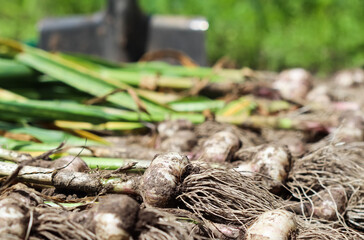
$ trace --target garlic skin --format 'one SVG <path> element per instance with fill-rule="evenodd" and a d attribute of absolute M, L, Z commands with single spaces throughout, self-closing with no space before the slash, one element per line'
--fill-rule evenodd
<path fill-rule="evenodd" d="M 343 112 L 339 119 L 340 123 L 339 127 L 334 129 L 333 130 L 331 134 L 335 141 L 350 143 L 348 142 L 360 142 L 364 140 L 364 117 L 362 112 L 360 111 L 346 111 L 344 112 Z"/>
<path fill-rule="evenodd" d="M 322 105 L 331 103 L 331 100 L 329 94 L 329 90 L 328 86 L 324 85 L 319 85 L 314 88 L 307 94 L 306 99 L 307 101 Z"/>
<path fill-rule="evenodd" d="M 318 192 L 314 195 L 309 197 L 310 201 L 307 199 L 301 200 L 301 202 L 295 202 L 289 205 L 286 209 L 298 214 L 306 216 L 311 216 L 315 218 L 323 219 L 329 221 L 338 221 L 338 216 L 344 213 L 346 209 L 348 201 L 347 193 L 345 189 L 342 185 L 333 185 L 335 186 L 330 186 Z"/>
<path fill-rule="evenodd" d="M 305 99 L 308 93 L 312 87 L 312 76 L 309 72 L 304 69 L 300 68 L 296 68 L 283 71 L 278 75 L 272 86 L 274 89 L 278 90 L 283 98 L 294 101 L 301 101 Z"/>
<path fill-rule="evenodd" d="M 287 211 L 278 209 L 279 210 L 274 210 L 266 212 L 259 216 L 257 220 L 248 229 L 245 238 L 247 240 L 289 240 L 291 235 L 296 229 L 297 225 L 294 214 Z"/>
<path fill-rule="evenodd" d="M 178 120 L 166 121 L 162 122 L 158 125 L 157 129 L 159 134 L 159 136 L 162 140 L 173 136 L 173 135 L 179 131 L 184 130 L 193 130 L 194 126 L 193 123 L 188 120 L 182 119 L 176 119 Z"/>
<path fill-rule="evenodd" d="M 348 69 L 342 70 L 338 72 L 334 75 L 333 80 L 337 86 L 342 87 L 351 87 L 362 84 L 364 83 L 364 70 L 363 70 L 359 68 L 356 68 L 352 69 Z"/>
<path fill-rule="evenodd" d="M 157 155 L 143 175 L 140 184 L 141 194 L 146 205 L 157 207 L 164 207 L 169 205 L 171 200 L 176 194 L 176 188 L 180 182 L 183 174 L 185 173 L 187 165 L 190 163 L 187 157 L 176 152 L 169 152 L 161 155 Z"/>
<path fill-rule="evenodd" d="M 193 148 L 197 143 L 197 138 L 196 134 L 192 131 L 186 130 L 182 130 L 177 132 L 172 136 L 162 141 L 161 145 L 160 146 L 161 149 L 166 151 L 181 152 L 187 152 L 192 150 Z"/>
<path fill-rule="evenodd" d="M 35 190 L 30 188 L 25 185 L 21 183 L 16 183 L 18 184 L 13 185 L 1 194 L 0 199 L 0 239 L 24 239 L 28 227 L 29 217 L 30 217 L 29 210 L 33 208 L 39 204 L 43 203 L 43 200 Z"/>
<path fill-rule="evenodd" d="M 278 192 L 288 176 L 288 173 L 291 167 L 291 155 L 287 147 L 282 146 L 268 145 L 262 145 L 261 147 L 257 148 L 257 152 L 253 155 L 251 160 L 247 162 L 242 162 L 234 169 L 244 175 L 253 176 L 257 176 L 259 179 L 261 175 L 264 175 L 261 180 L 265 186 L 272 192 Z M 263 177 L 265 176 L 270 178 Z M 259 173 L 259 175 L 256 174 Z"/>
<path fill-rule="evenodd" d="M 218 162 L 222 163 L 225 162 L 230 161 L 234 154 L 241 146 L 241 142 L 237 135 L 229 131 L 220 131 L 213 135 L 203 143 L 202 150 L 202 154 L 200 159 L 207 162 Z"/>
<path fill-rule="evenodd" d="M 242 239 L 243 235 L 243 232 L 241 228 L 234 226 L 227 225 L 218 223 L 212 223 L 208 222 L 210 223 L 206 223 L 208 227 L 212 230 L 214 235 L 219 239 Z"/>
<path fill-rule="evenodd" d="M 69 155 L 71 156 L 65 156 L 55 160 L 55 161 L 52 162 L 52 168 L 57 169 L 67 170 L 77 172 L 85 172 L 90 171 L 90 169 L 86 163 L 79 157 L 73 156 Z"/>
<path fill-rule="evenodd" d="M 97 239 L 102 240 L 129 240 L 131 236 L 130 233 L 134 229 L 137 218 L 139 211 L 139 204 L 135 200 L 128 196 L 124 195 L 111 195 L 101 200 L 99 204 L 95 209 L 91 210 L 94 212 L 93 219 L 94 229 Z"/>
<path fill-rule="evenodd" d="M 94 219 L 97 223 L 95 231 L 97 236 L 98 236 L 98 239 L 103 240 L 118 240 L 123 239 L 121 240 L 126 240 L 130 239 L 130 235 L 123 229 L 117 226 L 121 224 L 120 220 L 115 214 L 111 213 L 100 213 L 95 215 Z"/>
<path fill-rule="evenodd" d="M 24 239 L 25 234 L 27 229 L 27 224 L 29 216 L 25 208 L 18 204 L 17 200 L 13 198 L 5 198 L 0 201 L 0 239 Z"/>
<path fill-rule="evenodd" d="M 309 214 L 313 213 L 313 216 L 319 218 L 327 220 L 337 220 L 337 213 L 344 213 L 348 199 L 347 198 L 347 194 L 343 186 L 337 185 L 339 186 L 331 186 L 326 189 L 321 191 L 316 195 L 312 197 L 313 206 L 309 203 L 306 204 Z"/>

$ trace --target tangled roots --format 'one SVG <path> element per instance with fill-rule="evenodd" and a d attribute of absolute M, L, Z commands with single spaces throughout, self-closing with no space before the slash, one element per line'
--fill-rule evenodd
<path fill-rule="evenodd" d="M 350 226 L 364 232 L 364 195 L 363 197 L 362 195 L 360 200 L 356 202 L 350 203 L 349 204 L 346 210 L 345 220 Z"/>
<path fill-rule="evenodd" d="M 301 199 L 313 194 L 330 186 L 339 185 L 344 186 L 349 195 L 356 191 L 364 191 L 364 164 L 359 162 L 360 154 L 364 155 L 364 151 L 362 148 L 352 144 L 346 145 L 330 145 L 322 148 L 296 161 L 289 175 L 287 184 L 293 192 L 295 197 Z"/>
<path fill-rule="evenodd" d="M 147 208 L 140 211 L 139 216 L 139 220 L 136 226 L 137 231 L 140 231 L 139 240 L 177 240 L 181 239 L 192 240 L 195 238 L 189 233 L 191 229 L 189 229 L 180 222 L 177 221 L 176 217 L 171 214 L 152 208 Z"/>
<path fill-rule="evenodd" d="M 68 218 L 69 213 L 63 210 L 45 206 L 41 207 L 40 206 L 34 209 L 34 221 L 31 234 L 29 240 L 50 239 L 60 240 L 62 239 L 71 240 L 73 239 L 78 240 L 89 240 L 96 239 L 96 236 L 90 231 L 80 224 L 73 221 Z"/>
<path fill-rule="evenodd" d="M 334 145 L 330 145 L 323 147 L 299 160 L 296 161 L 289 175 L 287 185 L 291 189 L 293 196 L 301 200 L 301 202 L 310 202 L 310 205 L 315 205 L 315 197 L 320 196 L 320 192 L 329 192 L 334 189 L 341 185 L 348 200 L 342 207 L 344 210 L 340 210 L 340 199 L 331 191 L 330 196 L 335 201 L 334 208 L 335 208 L 338 222 L 335 223 L 347 232 L 345 234 L 351 234 L 347 225 L 362 231 L 364 226 L 363 222 L 364 210 L 362 200 L 364 196 L 364 165 L 362 161 L 364 154 L 364 143 L 349 143 L 351 144 Z M 317 239 L 345 239 L 347 238 L 324 238 L 321 234 L 321 238 L 317 237 Z M 313 231 L 306 234 L 316 234 L 313 229 Z M 348 238 L 352 240 L 357 238 Z M 302 239 L 309 239 L 308 237 Z"/>
<path fill-rule="evenodd" d="M 244 176 L 237 172 L 232 170 L 213 169 L 210 169 L 191 174 L 185 178 L 182 187 L 182 193 L 178 197 L 185 205 L 189 209 L 193 211 L 199 217 L 204 220 L 208 219 L 213 222 L 218 223 L 224 223 L 228 222 L 233 225 L 243 226 L 244 228 L 263 212 L 281 207 L 284 204 L 279 200 L 266 189 L 260 186 L 260 184 L 249 177 Z"/>
<path fill-rule="evenodd" d="M 364 239 L 364 235 L 354 230 L 347 227 L 340 226 L 340 223 L 326 223 L 324 224 L 319 222 L 313 221 L 311 223 L 302 219 L 299 219 L 299 227 L 300 229 L 297 235 L 295 240 L 309 240 L 313 239 L 318 240 L 357 240 Z"/>

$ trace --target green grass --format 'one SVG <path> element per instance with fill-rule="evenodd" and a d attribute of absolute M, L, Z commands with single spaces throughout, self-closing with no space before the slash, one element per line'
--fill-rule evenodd
<path fill-rule="evenodd" d="M 177 1 L 159 0 L 150 1 L 142 0 L 141 3 L 148 12 L 196 15 L 205 15 L 209 21 L 210 27 L 207 38 L 207 45 L 210 62 L 214 62 L 222 56 L 226 55 L 235 60 L 241 65 L 262 69 L 279 70 L 283 68 L 300 66 L 314 71 L 327 72 L 346 67 L 362 66 L 364 62 L 364 33 L 361 28 L 364 17 L 364 1 L 358 0 L 297 0 L 293 1 L 279 0 L 228 0 L 224 1 L 216 0 L 205 1 L 181 0 Z"/>
<path fill-rule="evenodd" d="M 207 1 L 179 0 L 170 1 L 166 0 L 139 0 L 140 4 L 146 12 L 153 14 L 165 14 L 202 15 L 206 17 L 211 25 L 207 35 L 207 46 L 209 62 L 213 63 L 223 56 L 228 56 L 237 62 L 239 66 L 247 66 L 260 69 L 280 70 L 289 67 L 304 67 L 316 72 L 331 72 L 341 68 L 362 66 L 364 62 L 364 33 L 361 29 L 364 18 L 364 0 L 296 0 L 292 1 L 280 0 L 211 0 Z M 24 40 L 37 39 L 36 22 L 46 16 L 60 16 L 68 14 L 89 13 L 102 8 L 106 1 L 102 0 L 17 0 L 7 1 L 3 0 L 0 10 L 0 36 Z"/>
<path fill-rule="evenodd" d="M 0 36 L 13 38 L 17 40 L 36 40 L 38 36 L 37 29 L 37 22 L 45 17 L 58 16 L 62 16 L 72 14 L 82 14 L 96 11 L 103 7 L 105 1 L 101 0 L 80 0 L 76 1 L 72 0 L 10 0 L 12 1 L 1 0 L 0 17 Z"/>

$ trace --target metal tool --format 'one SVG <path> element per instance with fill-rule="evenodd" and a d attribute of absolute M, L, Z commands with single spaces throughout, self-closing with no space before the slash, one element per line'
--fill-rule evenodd
<path fill-rule="evenodd" d="M 156 15 L 148 16 L 141 11 L 136 0 L 108 0 L 106 10 L 87 16 L 73 16 L 62 18 L 48 18 L 43 20 L 39 23 L 40 39 L 40 47 L 46 50 L 88 54 L 97 56 L 114 61 L 136 61 L 145 53 L 149 51 L 165 49 L 174 49 L 184 53 L 201 65 L 206 65 L 205 34 L 208 27 L 208 23 L 204 17 L 197 17 L 193 18 L 180 16 L 168 16 Z"/>

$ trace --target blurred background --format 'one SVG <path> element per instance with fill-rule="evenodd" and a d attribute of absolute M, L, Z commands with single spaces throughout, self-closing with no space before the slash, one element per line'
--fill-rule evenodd
<path fill-rule="evenodd" d="M 285 68 L 294 67 L 302 67 L 319 74 L 327 74 L 339 69 L 350 67 L 361 67 L 364 63 L 364 32 L 362 28 L 364 17 L 364 0 L 297 0 L 293 1 L 279 0 L 223 0 L 196 1 L 192 0 L 140 0 L 139 4 L 144 12 L 151 14 L 171 14 L 191 16 L 205 16 L 209 23 L 209 28 L 207 32 L 206 48 L 208 56 L 208 64 L 213 64 L 223 56 L 227 56 L 236 63 L 238 67 L 247 66 L 256 69 L 264 69 L 278 71 Z M 100 0 L 1 0 L 0 17 L 0 36 L 7 37 L 33 44 L 37 43 L 39 36 L 37 29 L 37 22 L 45 17 L 92 13 L 102 10 L 105 6 L 105 0 Z"/>

